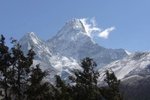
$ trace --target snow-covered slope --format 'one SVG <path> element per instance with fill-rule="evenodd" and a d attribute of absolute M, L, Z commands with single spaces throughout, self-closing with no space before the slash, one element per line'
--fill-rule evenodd
<path fill-rule="evenodd" d="M 52 55 L 51 51 L 48 47 L 45 42 L 39 39 L 35 34 L 35 33 L 32 32 L 30 33 L 25 34 L 20 40 L 19 43 L 21 44 L 22 48 L 22 49 L 26 54 L 28 50 L 32 48 L 33 48 L 36 54 L 35 58 L 36 62 L 42 64 L 42 65 L 44 68 L 42 69 L 46 69 L 46 66 L 50 66 L 50 62 L 49 60 Z"/>
<path fill-rule="evenodd" d="M 83 19 L 73 19 L 65 24 L 63 28 L 51 39 L 48 40 L 47 43 L 54 53 L 59 53 L 59 54 L 67 57 L 71 57 L 77 60 L 78 61 L 86 57 L 90 57 L 94 59 L 98 65 L 102 66 L 107 64 L 115 60 L 121 59 L 127 55 L 126 51 L 122 49 L 108 49 L 101 46 L 94 42 L 91 36 L 90 37 L 90 33 L 88 33 L 85 25 L 87 23 L 83 23 L 82 20 Z"/>
<path fill-rule="evenodd" d="M 150 75 L 150 53 L 148 52 L 137 52 L 133 54 L 131 54 L 131 55 L 127 57 L 122 60 L 115 61 L 105 66 L 101 69 L 98 70 L 102 73 L 106 70 L 108 69 L 112 69 L 115 73 L 118 78 L 123 80 L 124 81 L 136 76 L 143 77 L 147 77 L 145 76 Z"/>
<path fill-rule="evenodd" d="M 44 70 L 46 70 L 50 72 L 51 79 L 52 77 L 53 79 L 54 75 L 58 74 L 62 76 L 64 79 L 67 75 L 71 74 L 70 72 L 74 69 L 80 69 L 80 68 L 77 61 L 71 58 L 68 58 L 64 56 L 57 54 L 53 54 L 51 50 L 47 45 L 46 42 L 43 41 L 38 38 L 35 34 L 36 33 L 31 32 L 26 34 L 20 39 L 19 43 L 21 44 L 22 48 L 22 49 L 26 54 L 28 50 L 32 47 L 36 54 L 34 60 L 34 65 L 39 64 L 40 64 L 40 67 Z"/>
<path fill-rule="evenodd" d="M 122 49 L 108 49 L 101 46 L 95 42 L 94 41 L 86 26 L 89 26 L 81 19 L 74 19 L 72 20 L 67 22 L 61 30 L 52 38 L 46 41 L 43 41 L 37 37 L 35 33 L 31 32 L 31 33 L 24 34 L 26 35 L 18 42 L 22 45 L 22 50 L 26 53 L 32 46 L 36 54 L 34 61 L 34 64 L 40 64 L 41 68 L 50 72 L 50 76 L 47 76 L 50 80 L 54 78 L 54 75 L 58 74 L 64 79 L 65 79 L 70 75 L 72 74 L 72 70 L 77 69 L 81 69 L 79 65 L 81 59 L 87 57 L 93 58 L 96 62 L 98 66 L 97 69 L 99 70 L 100 74 L 99 80 L 103 85 L 103 80 L 105 76 L 105 71 L 108 69 L 112 69 L 115 73 L 118 78 L 121 79 L 125 88 L 135 86 L 134 90 L 137 91 L 136 87 L 137 88 L 141 88 L 141 89 L 138 93 L 144 92 L 143 91 L 143 87 L 144 87 L 145 91 L 150 90 L 146 88 L 150 86 L 150 53 L 148 52 L 139 52 L 131 54 L 131 53 L 126 50 Z M 126 91 L 126 95 L 130 97 L 130 94 L 134 93 L 135 92 L 130 93 Z M 142 87 L 141 86 L 141 84 L 146 84 Z M 147 94 L 147 98 L 149 98 L 149 94 Z M 148 83 L 143 83 L 146 82 Z M 130 99 L 133 100 L 135 99 Z M 141 100 L 143 99 L 138 99 Z"/>
<path fill-rule="evenodd" d="M 86 57 L 90 57 L 94 59 L 99 66 L 100 67 L 110 63 L 111 62 L 116 60 L 121 59 L 128 55 L 126 51 L 122 49 L 108 49 L 101 46 L 94 42 L 86 26 L 87 26 L 85 22 L 84 23 L 82 19 L 74 19 L 72 20 L 67 22 L 61 30 L 52 38 L 47 41 L 43 41 L 37 37 L 35 33 L 31 32 L 32 33 L 27 33 L 19 42 L 22 46 L 23 51 L 26 53 L 32 46 L 36 54 L 34 61 L 34 64 L 40 64 L 42 69 L 45 70 L 47 70 L 51 72 L 52 76 L 58 74 L 65 78 L 69 75 L 72 74 L 72 70 L 76 69 L 80 69 L 79 64 L 80 60 Z"/>
<path fill-rule="evenodd" d="M 100 73 L 99 82 L 100 85 L 106 85 L 106 83 L 104 81 L 105 75 L 106 77 L 105 72 L 107 70 L 113 70 L 118 79 L 122 80 L 121 81 L 121 83 L 120 88 L 123 93 L 124 99 L 127 100 L 149 100 L 150 96 L 149 97 L 150 87 L 150 52 L 136 52 L 138 53 L 131 54 L 127 57 L 122 60 L 115 61 L 107 65 L 100 69 L 99 70 Z"/>

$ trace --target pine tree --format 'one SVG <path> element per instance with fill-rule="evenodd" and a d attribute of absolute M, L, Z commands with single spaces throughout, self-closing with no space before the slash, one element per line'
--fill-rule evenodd
<path fill-rule="evenodd" d="M 55 96 L 56 100 L 72 100 L 73 99 L 71 95 L 71 86 L 70 85 L 65 83 L 66 82 L 62 80 L 60 76 L 56 75 L 55 78 L 56 76 L 56 87 L 54 88 L 56 88 L 55 92 Z"/>
<path fill-rule="evenodd" d="M 93 69 L 96 67 L 96 63 L 91 59 L 87 57 L 88 58 L 83 59 L 81 63 L 81 67 L 83 68 L 83 71 L 79 70 L 74 71 L 75 77 L 76 78 L 71 78 L 71 80 L 72 80 L 77 84 L 73 87 L 74 97 L 73 95 L 74 99 L 75 100 L 101 100 L 101 94 L 99 90 L 99 87 L 97 85 L 97 80 L 99 76 L 99 73 Z"/>
<path fill-rule="evenodd" d="M 53 100 L 53 98 L 50 92 L 50 83 L 46 82 L 43 82 L 43 79 L 47 76 L 47 72 L 46 71 L 42 71 L 39 66 L 40 65 L 36 65 L 36 68 L 33 68 L 31 74 L 31 78 L 28 80 L 30 80 L 30 84 L 29 86 L 26 95 L 27 93 L 27 100 Z"/>
<path fill-rule="evenodd" d="M 11 59 L 11 54 L 9 53 L 9 49 L 5 44 L 5 37 L 2 35 L 1 34 L 0 41 L 0 74 L 1 72 L 0 77 L 0 86 L 4 91 L 4 98 L 5 100 L 9 100 L 8 91 L 10 85 L 9 84 L 9 79 L 11 75 L 10 74 Z"/>
<path fill-rule="evenodd" d="M 21 49 L 21 45 L 15 41 L 13 40 L 12 42 L 14 43 L 14 47 L 12 47 L 12 63 L 11 76 L 12 74 L 11 79 L 11 93 L 15 98 L 15 100 L 23 100 L 25 97 L 25 92 L 27 88 L 28 84 L 26 83 L 28 83 L 28 79 L 30 72 L 30 68 L 33 62 L 33 59 L 35 54 L 32 49 L 30 50 L 29 51 L 27 55 L 25 56 L 22 50 Z"/>
<path fill-rule="evenodd" d="M 101 92 L 103 95 L 105 99 L 106 97 L 106 100 L 123 100 L 123 96 L 122 98 L 119 88 L 120 83 L 120 79 L 119 81 L 112 70 L 108 71 L 110 70 L 106 70 L 106 78 L 104 80 L 108 85 L 108 87 L 104 87 L 102 88 L 102 92 Z"/>

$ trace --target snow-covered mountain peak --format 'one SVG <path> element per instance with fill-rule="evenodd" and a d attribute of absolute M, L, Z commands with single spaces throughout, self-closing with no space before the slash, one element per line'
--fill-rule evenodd
<path fill-rule="evenodd" d="M 35 37 L 37 35 L 33 32 L 28 32 L 26 35 L 33 37 Z"/>
<path fill-rule="evenodd" d="M 75 30 L 80 30 L 78 31 L 86 32 L 84 25 L 84 24 L 81 19 L 77 19 L 75 18 L 67 22 L 66 23 L 64 27 L 71 28 Z"/>
<path fill-rule="evenodd" d="M 94 26 L 94 22 L 90 24 L 90 21 L 88 24 L 88 20 L 84 18 L 82 19 L 72 19 L 72 20 L 67 22 L 61 30 L 52 38 L 47 41 L 47 45 L 50 47 L 53 52 L 54 53 L 59 54 L 64 56 L 73 58 L 77 60 L 78 61 L 86 57 L 90 57 L 94 59 L 96 62 L 102 66 L 111 62 L 115 60 L 121 59 L 126 56 L 127 56 L 127 53 L 122 49 L 108 49 L 101 46 L 94 42 L 92 37 L 91 35 L 94 31 L 99 30 L 98 28 Z"/>
<path fill-rule="evenodd" d="M 56 37 L 57 38 L 60 40 L 75 41 L 79 41 L 77 40 L 85 39 L 85 37 L 87 41 L 87 39 L 94 42 L 92 39 L 92 37 L 91 37 L 89 32 L 87 28 L 88 24 L 87 26 L 85 22 L 83 19 L 73 19 L 67 22 L 66 23 L 57 34 Z"/>
<path fill-rule="evenodd" d="M 41 43 L 41 41 L 34 32 L 30 32 L 26 34 L 25 34 L 23 38 L 21 38 L 27 41 L 33 42 L 35 44 L 39 44 L 40 41 Z"/>
<path fill-rule="evenodd" d="M 48 49 L 50 48 L 46 48 L 46 45 L 44 41 L 43 41 L 39 38 L 38 37 L 34 32 L 29 32 L 31 33 L 26 33 L 20 40 L 19 42 L 22 46 L 23 51 L 27 51 L 27 50 L 31 49 L 32 46 L 36 52 L 37 50 L 39 51 L 43 50 L 42 51 L 46 49 L 47 49 L 48 53 L 50 51 Z"/>

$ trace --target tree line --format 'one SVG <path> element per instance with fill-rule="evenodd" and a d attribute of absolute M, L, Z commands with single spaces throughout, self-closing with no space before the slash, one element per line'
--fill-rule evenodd
<path fill-rule="evenodd" d="M 114 72 L 107 70 L 105 74 L 106 74 L 106 76 L 104 80 L 107 85 L 108 86 L 99 86 L 98 83 L 98 77 L 101 75 L 95 70 L 96 64 L 91 58 L 87 57 L 82 60 L 80 65 L 82 69 L 83 70 L 74 70 L 73 72 L 74 76 L 68 76 L 69 82 L 62 80 L 60 76 L 56 75 L 55 78 L 55 84 L 51 84 L 50 82 L 44 81 L 44 79 L 49 73 L 45 71 L 41 70 L 40 65 L 33 66 L 33 61 L 35 54 L 35 53 L 31 47 L 30 51 L 29 49 L 27 54 L 26 54 L 21 50 L 21 46 L 16 40 L 12 40 L 13 45 L 14 46 L 10 48 L 6 45 L 5 41 L 5 38 L 2 34 L 0 37 L 0 99 L 3 100 L 123 100 L 123 98 L 119 90 L 120 80 L 117 79 L 114 73 Z"/>

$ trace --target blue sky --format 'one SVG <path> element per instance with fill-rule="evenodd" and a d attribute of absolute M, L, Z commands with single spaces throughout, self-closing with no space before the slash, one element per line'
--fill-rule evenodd
<path fill-rule="evenodd" d="M 19 40 L 25 33 L 30 32 L 35 32 L 41 39 L 46 40 L 50 38 L 55 35 L 60 28 L 65 24 L 65 22 L 73 18 L 95 18 L 96 20 L 97 26 L 104 29 L 110 27 L 114 26 L 115 30 L 110 33 L 108 39 L 100 38 L 97 37 L 96 40 L 99 44 L 105 47 L 112 48 L 122 48 L 126 49 L 130 51 L 150 51 L 150 10 L 150 0 L 0 0 L 0 34 L 4 34 L 7 38 L 14 37 Z"/>

